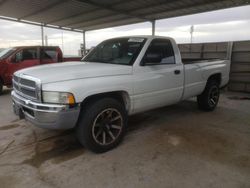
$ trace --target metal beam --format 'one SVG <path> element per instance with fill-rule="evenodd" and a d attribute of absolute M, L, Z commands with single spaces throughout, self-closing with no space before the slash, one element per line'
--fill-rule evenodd
<path fill-rule="evenodd" d="M 0 19 L 8 21 L 11 21 L 20 23 L 32 25 L 36 26 L 40 26 L 43 25 L 43 28 L 44 27 L 49 28 L 62 30 L 66 31 L 70 31 L 75 32 L 82 33 L 82 30 L 80 29 L 68 29 L 61 27 L 55 27 L 47 25 L 44 25 L 42 23 L 31 22 L 23 20 L 19 20 L 14 18 L 11 18 L 0 16 Z"/>
<path fill-rule="evenodd" d="M 90 26 L 86 27 L 79 28 L 82 30 L 89 31 L 90 31 L 94 30 L 107 28 L 112 27 L 124 26 L 137 23 L 137 24 L 142 23 L 146 23 L 142 21 L 137 21 L 139 20 L 135 21 L 135 20 L 131 18 L 132 19 L 127 20 L 123 20 L 122 22 L 122 20 L 114 22 L 106 23 L 95 25 Z"/>
<path fill-rule="evenodd" d="M 37 10 L 29 14 L 23 16 L 18 19 L 26 19 L 26 18 L 34 16 L 46 11 L 48 11 L 48 10 L 53 8 L 59 5 L 68 1 L 70 0 L 59 0 L 39 10 Z"/>
<path fill-rule="evenodd" d="M 111 16 L 103 18 L 100 18 L 92 21 L 88 21 L 81 23 L 69 25 L 66 26 L 76 28 L 79 27 L 86 27 L 98 24 L 100 24 L 108 22 L 112 22 L 126 19 L 126 18 L 128 18 L 123 15 L 118 17 L 114 16 Z"/>
<path fill-rule="evenodd" d="M 192 14 L 224 8 L 246 5 L 250 3 L 249 0 L 220 0 L 222 1 L 216 0 L 210 0 L 212 1 L 205 0 L 201 3 L 193 4 L 189 1 L 179 0 L 178 2 L 179 8 L 173 11 L 173 6 L 166 6 L 167 5 L 167 0 L 163 5 L 163 3 L 157 4 L 155 3 L 151 6 L 146 6 L 150 9 L 155 7 L 157 10 L 156 11 L 152 11 L 146 14 L 140 15 L 135 11 L 141 8 L 136 8 L 130 11 L 120 11 L 119 8 L 116 8 L 111 5 L 106 5 L 100 1 L 99 2 L 95 2 L 88 0 L 73 0 L 80 2 L 91 5 L 97 10 L 100 9 L 109 11 L 115 15 L 119 14 L 126 15 L 128 18 L 125 20 L 121 18 L 114 21 L 100 22 L 93 24 L 89 24 L 85 26 L 78 25 L 77 28 L 83 28 L 89 30 L 98 29 L 115 26 L 120 26 L 126 24 L 140 23 L 141 22 L 151 20 L 167 18 L 184 15 Z M 0 15 L 0 19 L 1 19 L 34 25 L 41 26 L 41 23 L 33 22 L 26 21 L 22 19 L 17 19 L 2 17 Z M 77 29 L 69 29 L 61 27 L 56 27 L 49 25 L 44 25 L 49 28 L 60 29 L 69 31 L 82 32 Z M 160 9 L 160 11 L 156 8 L 165 5 L 164 10 Z M 62 0 L 60 1 L 55 1 L 59 4 L 69 0 Z M 45 8 L 46 10 L 41 9 L 39 13 L 43 12 L 48 10 L 48 8 Z M 33 15 L 39 14 L 38 12 L 34 13 L 33 11 Z M 6 2 L 6 0 L 0 2 L 0 7 L 2 2 Z M 173 0 L 169 0 L 168 2 L 173 2 L 174 5 Z M 145 10 L 150 11 L 144 7 Z M 190 3 L 184 3 L 188 1 Z M 51 4 L 49 8 L 51 8 Z"/>

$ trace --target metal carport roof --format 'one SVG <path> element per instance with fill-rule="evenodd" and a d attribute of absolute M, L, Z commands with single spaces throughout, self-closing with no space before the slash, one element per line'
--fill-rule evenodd
<path fill-rule="evenodd" d="M 148 21 L 179 16 L 209 11 L 238 6 L 250 4 L 250 0 L 0 0 L 0 18 L 3 19 L 38 25 L 43 25 L 49 27 L 77 31 L 81 32 L 86 31 L 124 25 Z"/>

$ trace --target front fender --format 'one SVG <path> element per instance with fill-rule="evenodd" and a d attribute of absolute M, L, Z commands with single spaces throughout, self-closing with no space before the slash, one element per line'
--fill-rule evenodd
<path fill-rule="evenodd" d="M 132 75 L 124 75 L 120 76 L 102 77 L 93 78 L 81 79 L 65 81 L 52 83 L 42 84 L 42 90 L 45 91 L 69 92 L 73 94 L 77 103 L 80 103 L 85 99 L 90 96 L 97 94 L 116 91 L 124 91 L 128 93 L 130 95 L 132 95 L 133 90 L 132 81 Z"/>

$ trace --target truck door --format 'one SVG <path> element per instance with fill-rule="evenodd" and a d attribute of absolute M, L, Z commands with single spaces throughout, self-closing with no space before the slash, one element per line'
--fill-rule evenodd
<path fill-rule="evenodd" d="M 138 111 L 147 110 L 167 105 L 176 103 L 181 99 L 183 90 L 184 78 L 183 64 L 175 62 L 175 54 L 172 42 L 167 39 L 153 39 L 146 52 L 143 58 L 140 66 L 136 68 L 134 73 L 135 77 L 134 90 L 134 106 L 135 112 Z"/>
<path fill-rule="evenodd" d="M 15 72 L 22 69 L 38 65 L 40 64 L 40 61 L 38 57 L 38 48 L 36 47 L 27 47 L 29 48 L 25 48 L 18 51 L 11 57 L 11 60 L 8 65 L 8 77 L 9 83 L 11 80 L 14 72 Z"/>

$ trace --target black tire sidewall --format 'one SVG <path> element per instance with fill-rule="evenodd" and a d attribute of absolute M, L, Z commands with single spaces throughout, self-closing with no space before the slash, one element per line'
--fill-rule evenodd
<path fill-rule="evenodd" d="M 197 97 L 197 99 L 198 105 L 201 110 L 210 111 L 214 110 L 216 107 L 218 103 L 220 95 L 219 85 L 217 81 L 211 80 L 212 81 L 208 81 L 208 82 L 205 89 L 202 94 Z M 211 92 L 214 87 L 216 87 L 218 90 L 218 98 L 215 105 L 211 105 L 209 101 L 210 100 L 210 96 Z"/>
<path fill-rule="evenodd" d="M 3 83 L 1 79 L 0 80 L 0 96 L 3 92 Z"/>
<path fill-rule="evenodd" d="M 212 83 L 214 84 L 211 84 L 207 95 L 207 102 L 210 108 L 213 109 L 217 106 L 219 99 L 219 95 L 220 94 L 219 91 L 220 93 L 218 85 L 216 83 Z M 215 104 L 213 105 L 211 105 L 210 101 L 209 103 L 211 92 L 212 92 L 212 88 L 213 90 L 215 87 L 218 91 L 219 94 L 218 95 L 218 98 Z"/>
<path fill-rule="evenodd" d="M 87 148 L 88 149 L 96 153 L 102 153 L 112 149 L 116 147 L 122 140 L 124 136 L 126 130 L 127 124 L 127 113 L 124 106 L 118 101 L 114 99 L 110 98 L 104 98 L 88 104 L 85 107 L 81 112 L 77 127 L 76 128 L 76 133 L 77 137 L 81 144 Z M 92 131 L 93 123 L 97 115 L 101 112 L 108 108 L 113 108 L 119 111 L 121 114 L 123 118 L 123 126 L 120 134 L 116 140 L 112 143 L 108 145 L 101 145 L 97 143 L 94 139 L 92 135 Z"/>

